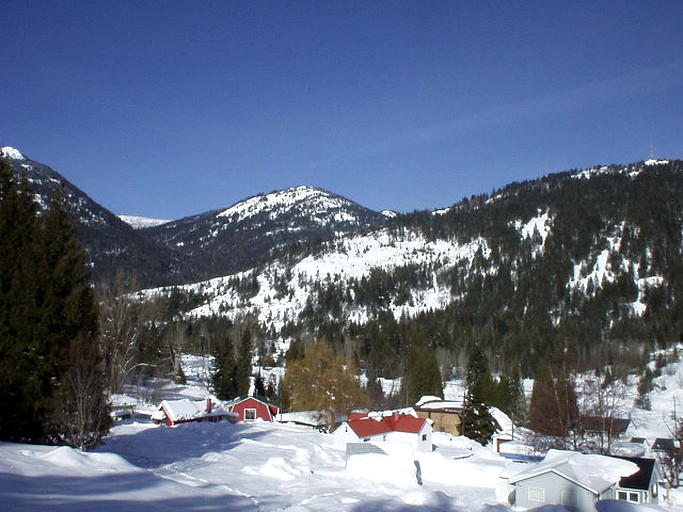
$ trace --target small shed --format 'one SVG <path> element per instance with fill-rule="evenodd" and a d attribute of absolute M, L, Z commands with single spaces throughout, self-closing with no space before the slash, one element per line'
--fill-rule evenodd
<path fill-rule="evenodd" d="M 254 397 L 248 397 L 237 400 L 230 404 L 229 409 L 232 412 L 238 414 L 239 421 L 252 422 L 258 419 L 271 422 L 275 420 L 279 411 L 279 407 Z"/>

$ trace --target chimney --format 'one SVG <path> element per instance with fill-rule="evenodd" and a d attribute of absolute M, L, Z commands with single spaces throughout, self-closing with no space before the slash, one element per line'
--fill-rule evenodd
<path fill-rule="evenodd" d="M 206 411 L 207 413 L 211 413 L 212 411 L 212 402 L 210 397 L 206 399 Z"/>

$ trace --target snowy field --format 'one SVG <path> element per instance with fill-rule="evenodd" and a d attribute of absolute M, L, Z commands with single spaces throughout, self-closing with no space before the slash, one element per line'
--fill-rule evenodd
<path fill-rule="evenodd" d="M 67 448 L 0 443 L 0 510 L 43 511 L 161 511 L 178 510 L 201 511 L 224 510 L 247 511 L 447 511 L 513 511 L 506 501 L 510 490 L 501 475 L 508 476 L 522 469 L 519 464 L 508 462 L 492 451 L 468 440 L 439 433 L 433 435 L 435 450 L 430 453 L 413 453 L 399 446 L 386 454 L 353 455 L 347 462 L 345 451 L 333 445 L 332 436 L 301 426 L 260 422 L 249 424 L 214 423 L 188 424 L 172 427 L 153 425 L 143 417 L 118 423 L 101 447 L 94 453 L 83 453 Z M 652 411 L 634 411 L 634 433 L 651 437 L 664 435 L 663 419 L 670 414 L 672 402 L 683 388 L 683 364 L 677 363 L 667 368 L 663 375 L 655 380 L 656 390 L 652 395 Z M 154 390 L 157 398 L 201 398 L 207 394 L 200 377 L 206 362 L 196 358 L 185 361 L 190 384 L 183 386 L 167 384 Z M 683 510 L 682 494 L 676 490 L 670 502 L 655 510 Z M 456 384 L 450 383 L 446 390 L 454 399 L 461 393 Z M 622 507 L 608 506 L 600 510 L 653 510 L 649 508 Z M 150 407 L 136 398 L 138 411 L 149 412 Z M 417 482 L 415 460 L 420 464 L 422 485 Z"/>
<path fill-rule="evenodd" d="M 333 510 L 432 510 L 449 511 L 510 510 L 497 502 L 496 489 L 504 463 L 499 457 L 462 439 L 434 436 L 443 446 L 432 453 L 418 455 L 422 470 L 423 486 L 417 485 L 413 456 L 402 451 L 387 455 L 358 455 L 351 458 L 347 468 L 344 451 L 333 446 L 329 435 L 294 425 L 259 423 L 246 425 L 223 423 L 189 424 L 171 428 L 139 423 L 118 425 L 98 452 L 84 454 L 71 449 L 7 444 L 0 445 L 0 490 L 3 510 L 126 510 L 130 511 L 193 510 L 327 511 Z"/>

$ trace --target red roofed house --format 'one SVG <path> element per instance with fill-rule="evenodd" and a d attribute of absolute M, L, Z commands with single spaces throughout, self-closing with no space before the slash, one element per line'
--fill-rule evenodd
<path fill-rule="evenodd" d="M 332 434 L 335 438 L 335 443 L 342 446 L 348 443 L 368 442 L 375 443 L 381 442 L 400 443 L 409 443 L 415 451 L 432 452 L 431 436 L 432 432 L 431 422 L 426 419 L 407 414 L 394 413 L 388 416 L 376 417 L 363 414 L 353 413 L 347 421 L 342 423 Z"/>
<path fill-rule="evenodd" d="M 251 422 L 261 418 L 264 421 L 274 421 L 279 411 L 278 407 L 253 397 L 247 397 L 234 402 L 229 406 L 229 410 L 238 414 L 240 421 Z"/>
<path fill-rule="evenodd" d="M 171 426 L 183 423 L 209 421 L 214 422 L 226 419 L 233 419 L 232 415 L 222 407 L 215 405 L 211 398 L 199 401 L 186 399 L 176 400 L 164 400 L 160 405 L 157 411 L 152 414 L 152 418 L 157 424 L 164 423 Z"/>

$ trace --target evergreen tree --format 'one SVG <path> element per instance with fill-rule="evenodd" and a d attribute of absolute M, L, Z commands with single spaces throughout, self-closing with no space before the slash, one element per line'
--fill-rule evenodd
<path fill-rule="evenodd" d="M 493 404 L 506 414 L 516 423 L 525 423 L 527 414 L 526 407 L 526 403 L 522 381 L 517 367 L 511 374 L 502 374 L 495 391 L 495 401 Z"/>
<path fill-rule="evenodd" d="M 490 399 L 493 387 L 493 383 L 484 354 L 476 347 L 471 353 L 466 372 L 466 390 L 463 414 L 463 434 L 483 445 L 488 443 L 496 430 L 495 421 L 489 410 Z"/>
<path fill-rule="evenodd" d="M 250 385 L 250 378 L 253 372 L 252 367 L 252 344 L 251 333 L 249 329 L 246 329 L 243 334 L 239 344 L 236 362 L 235 381 L 237 387 L 238 395 L 242 396 L 246 396 L 249 391 Z"/>
<path fill-rule="evenodd" d="M 428 395 L 443 398 L 443 385 L 439 365 L 434 351 L 426 347 L 419 347 L 411 350 L 407 358 L 404 375 L 402 381 L 402 392 L 406 404 L 414 404 L 423 396 Z"/>
<path fill-rule="evenodd" d="M 44 422 L 50 389 L 50 376 L 48 370 L 52 363 L 40 358 L 36 338 L 33 327 L 40 318 L 37 301 L 39 299 L 34 264 L 37 259 L 37 240 L 39 233 L 36 206 L 32 199 L 25 182 L 18 182 L 6 160 L 0 158 L 0 440 L 21 442 L 40 442 L 45 438 Z"/>
<path fill-rule="evenodd" d="M 218 349 L 214 356 L 215 364 L 215 369 L 211 379 L 211 384 L 215 395 L 222 400 L 232 400 L 240 395 L 239 388 L 236 379 L 236 367 L 237 369 L 232 341 L 228 335 Z"/>
<path fill-rule="evenodd" d="M 269 397 L 264 381 L 260 373 L 254 378 L 254 396 L 259 397 L 268 401 Z"/>
<path fill-rule="evenodd" d="M 84 449 L 96 445 L 109 429 L 110 418 L 98 338 L 97 310 L 84 253 L 79 246 L 75 223 L 65 211 L 60 195 L 43 217 L 38 216 L 36 207 L 25 183 L 17 183 L 5 162 L 0 167 L 0 312 L 0 439 L 12 441 L 67 444 Z"/>
<path fill-rule="evenodd" d="M 42 296 L 41 321 L 37 326 L 44 343 L 39 350 L 50 360 L 55 360 L 51 373 L 55 387 L 52 415 L 47 441 L 68 444 L 83 449 L 95 446 L 110 427 L 110 413 L 106 393 L 103 359 L 99 343 L 98 312 L 84 251 L 79 246 L 75 221 L 67 213 L 60 193 L 45 215 L 41 232 L 41 265 L 46 279 Z"/>

